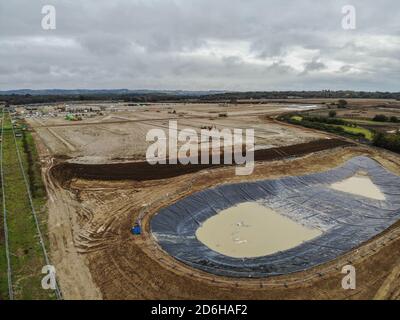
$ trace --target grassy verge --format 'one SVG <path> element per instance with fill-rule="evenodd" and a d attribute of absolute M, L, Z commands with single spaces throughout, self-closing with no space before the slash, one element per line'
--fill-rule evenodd
<path fill-rule="evenodd" d="M 48 215 L 46 206 L 47 198 L 46 190 L 41 175 L 41 168 L 39 156 L 37 152 L 34 140 L 31 133 L 24 130 L 22 140 L 17 140 L 17 144 L 21 154 L 23 165 L 27 179 L 28 179 L 36 213 L 38 217 L 41 231 L 45 242 L 46 248 L 49 248 L 47 226 L 47 219 Z"/>
<path fill-rule="evenodd" d="M 39 242 L 37 231 L 31 210 L 25 184 L 18 161 L 16 149 L 11 126 L 11 120 L 8 114 L 6 114 L 4 126 L 3 147 L 3 159 L 5 191 L 5 197 L 8 216 L 9 240 L 11 255 L 11 262 L 13 273 L 13 286 L 15 299 L 54 299 L 55 297 L 53 292 L 42 289 L 41 284 L 42 275 L 41 270 L 45 263 L 42 251 Z M 34 205 L 41 218 L 43 234 L 46 234 L 44 220 L 45 214 L 44 207 L 46 200 L 45 194 L 40 174 L 40 165 L 37 161 L 37 156 L 33 141 L 28 133 L 25 138 L 25 143 L 23 138 L 17 138 L 17 144 L 20 151 L 25 172 L 30 175 L 29 180 L 31 184 L 35 187 L 34 198 Z"/>
<path fill-rule="evenodd" d="M 7 272 L 7 266 L 5 248 L 4 228 L 3 217 L 3 202 L 2 193 L 0 189 L 0 205 L 1 211 L 0 209 L 1 215 L 0 222 L 0 301 L 8 299 L 8 293 Z M 1 112 L 0 115 L 0 119 L 1 119 L 3 115 Z M 0 179 L 0 185 L 2 182 Z M 0 186 L 1 189 L 1 185 Z"/>
<path fill-rule="evenodd" d="M 365 128 L 357 126 L 357 127 L 348 126 L 344 125 L 339 126 L 343 129 L 346 133 L 351 134 L 355 136 L 359 135 L 363 135 L 367 140 L 372 141 L 373 139 L 373 133 L 369 130 Z"/>

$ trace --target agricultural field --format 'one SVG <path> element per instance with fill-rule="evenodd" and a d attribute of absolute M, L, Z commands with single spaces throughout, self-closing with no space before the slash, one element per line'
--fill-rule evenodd
<path fill-rule="evenodd" d="M 280 118 L 281 120 L 286 121 L 290 123 L 329 132 L 348 137 L 355 139 L 359 139 L 361 138 L 369 142 L 373 142 L 375 131 L 370 129 L 365 128 L 362 123 L 359 123 L 343 119 L 337 118 L 319 116 L 319 117 L 302 116 L 296 115 L 285 115 Z"/>

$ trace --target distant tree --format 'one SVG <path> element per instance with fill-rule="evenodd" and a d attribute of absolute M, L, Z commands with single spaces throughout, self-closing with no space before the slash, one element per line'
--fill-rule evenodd
<path fill-rule="evenodd" d="M 338 100 L 338 107 L 341 108 L 346 108 L 348 104 L 349 103 L 345 100 L 342 99 Z"/>
<path fill-rule="evenodd" d="M 377 133 L 373 141 L 375 146 L 381 147 L 396 152 L 400 152 L 400 135 L 396 134 L 389 134 Z"/>
<path fill-rule="evenodd" d="M 395 123 L 399 122 L 399 118 L 395 116 L 391 116 L 390 118 L 390 122 L 394 122 Z"/>
<path fill-rule="evenodd" d="M 383 133 L 379 132 L 374 136 L 373 142 L 375 146 L 383 146 L 385 142 L 385 135 Z"/>
<path fill-rule="evenodd" d="M 378 114 L 380 115 L 375 115 L 375 118 L 374 116 L 373 121 L 382 122 L 386 122 L 388 121 L 388 117 L 382 114 Z"/>
<path fill-rule="evenodd" d="M 334 118 L 336 117 L 337 113 L 336 111 L 332 110 L 330 111 L 329 112 L 329 117 Z"/>

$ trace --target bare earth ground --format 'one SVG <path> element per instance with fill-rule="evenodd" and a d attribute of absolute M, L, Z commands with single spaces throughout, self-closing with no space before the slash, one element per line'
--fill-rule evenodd
<path fill-rule="evenodd" d="M 68 122 L 62 119 L 47 119 L 41 124 L 34 119 L 29 120 L 37 133 L 35 137 L 42 161 L 43 173 L 49 196 L 49 226 L 52 260 L 56 267 L 61 288 L 66 299 L 336 299 L 400 299 L 400 262 L 396 254 L 400 251 L 400 222 L 365 244 L 334 261 L 301 273 L 263 279 L 233 279 L 211 275 L 191 268 L 177 261 L 161 250 L 149 232 L 149 220 L 159 209 L 194 192 L 220 184 L 249 180 L 270 179 L 291 175 L 299 175 L 326 170 L 339 165 L 356 155 L 368 155 L 396 174 L 400 174 L 400 158 L 388 152 L 361 146 L 338 147 L 323 151 L 310 150 L 309 154 L 294 159 L 257 161 L 255 172 L 249 177 L 236 176 L 232 167 L 220 167 L 174 176 L 160 180 L 89 180 L 78 175 L 66 182 L 55 178 L 53 172 L 60 165 L 53 157 L 57 155 L 72 157 L 80 163 L 105 163 L 122 159 L 138 159 L 147 145 L 141 145 L 144 131 L 153 126 L 165 127 L 169 118 L 179 118 L 180 126 L 198 126 L 209 124 L 216 107 L 193 109 L 192 115 L 201 118 L 183 118 L 178 114 L 187 112 L 179 106 L 158 106 L 159 110 L 132 112 L 121 112 L 77 123 Z M 213 120 L 219 129 L 225 126 L 256 127 L 257 144 L 262 144 L 269 148 L 304 143 L 334 136 L 291 126 L 260 118 L 266 115 L 265 107 L 252 106 L 253 114 L 248 116 L 240 115 L 243 105 L 231 109 L 231 116 L 226 119 L 214 115 Z M 341 267 L 350 263 L 357 269 L 357 289 L 348 291 L 341 289 Z M 129 230 L 139 214 L 144 214 L 142 237 L 133 237 Z M 270 114 L 282 113 L 282 107 L 270 109 Z M 123 118 L 141 120 L 132 125 Z M 177 108 L 176 116 L 165 111 Z M 129 149 L 135 136 L 135 147 Z M 235 111 L 241 117 L 235 118 Z M 157 117 L 164 120 L 151 120 Z"/>
<path fill-rule="evenodd" d="M 158 181 L 91 181 L 79 179 L 73 180 L 68 191 L 53 184 L 49 190 L 54 205 L 50 207 L 49 227 L 52 241 L 53 262 L 56 266 L 64 296 L 71 299 L 90 298 L 119 299 L 250 299 L 361 298 L 399 298 L 399 286 L 397 260 L 392 254 L 400 249 L 400 225 L 335 261 L 302 273 L 266 279 L 232 279 L 210 275 L 190 268 L 178 262 L 160 250 L 149 233 L 149 220 L 158 209 L 191 193 L 218 184 L 244 180 L 234 175 L 233 168 L 220 168 Z M 389 154 L 382 155 L 371 149 L 348 147 L 313 154 L 294 160 L 259 163 L 250 180 L 281 177 L 287 175 L 296 175 L 325 170 L 338 165 L 356 155 L 369 155 L 396 173 L 400 173 L 400 160 Z M 346 291 L 341 288 L 341 267 L 350 262 L 357 268 L 357 291 Z M 143 220 L 144 232 L 143 237 L 135 238 L 129 232 L 130 227 L 145 203 L 149 212 Z M 45 172 L 47 178 L 49 166 Z"/>
<path fill-rule="evenodd" d="M 146 150 L 152 142 L 146 142 L 146 133 L 151 129 L 156 128 L 168 131 L 169 120 L 178 121 L 178 129 L 190 128 L 199 133 L 203 126 L 214 126 L 220 130 L 225 128 L 250 129 L 255 129 L 255 143 L 258 148 L 266 148 L 283 146 L 310 141 L 326 137 L 323 133 L 311 133 L 295 127 L 282 126 L 267 119 L 260 119 L 260 117 L 279 113 L 285 110 L 288 106 L 262 105 L 249 106 L 245 112 L 242 106 L 235 106 L 223 107 L 216 105 L 191 105 L 189 111 L 184 104 L 171 106 L 162 104 L 157 104 L 143 108 L 117 112 L 107 111 L 102 115 L 80 121 L 66 121 L 63 117 L 51 118 L 30 118 L 26 120 L 33 127 L 53 155 L 73 158 L 84 163 L 107 162 L 117 159 L 144 159 Z M 228 117 L 218 117 L 219 113 L 228 113 Z M 177 114 L 170 114 L 171 110 L 176 110 Z"/>
<path fill-rule="evenodd" d="M 42 143 L 38 136 L 34 133 L 35 142 L 42 162 L 42 170 L 44 182 L 46 186 L 49 198 L 48 203 L 49 216 L 48 223 L 49 237 L 51 256 L 51 261 L 55 264 L 57 272 L 57 277 L 65 299 L 101 299 L 101 294 L 98 288 L 93 285 L 93 281 L 85 257 L 81 256 L 75 246 L 74 235 L 75 213 L 79 206 L 69 195 L 67 191 L 61 188 L 55 188 L 53 181 L 48 178 L 47 171 L 53 164 L 53 159 L 50 155 L 49 151 Z"/>

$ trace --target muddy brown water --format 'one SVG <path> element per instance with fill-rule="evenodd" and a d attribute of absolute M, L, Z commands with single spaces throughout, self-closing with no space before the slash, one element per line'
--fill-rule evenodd
<path fill-rule="evenodd" d="M 385 200 L 386 198 L 384 194 L 381 191 L 364 172 L 360 172 L 355 175 L 349 178 L 339 182 L 332 184 L 330 187 L 335 190 L 365 197 L 377 200 Z"/>
<path fill-rule="evenodd" d="M 201 227 L 196 232 L 196 236 L 198 240 L 214 251 L 227 256 L 238 258 L 247 258 L 264 256 L 295 247 L 322 234 L 321 230 L 308 228 L 288 218 L 283 216 L 271 209 L 255 202 L 247 202 L 224 210 L 205 221 Z"/>

